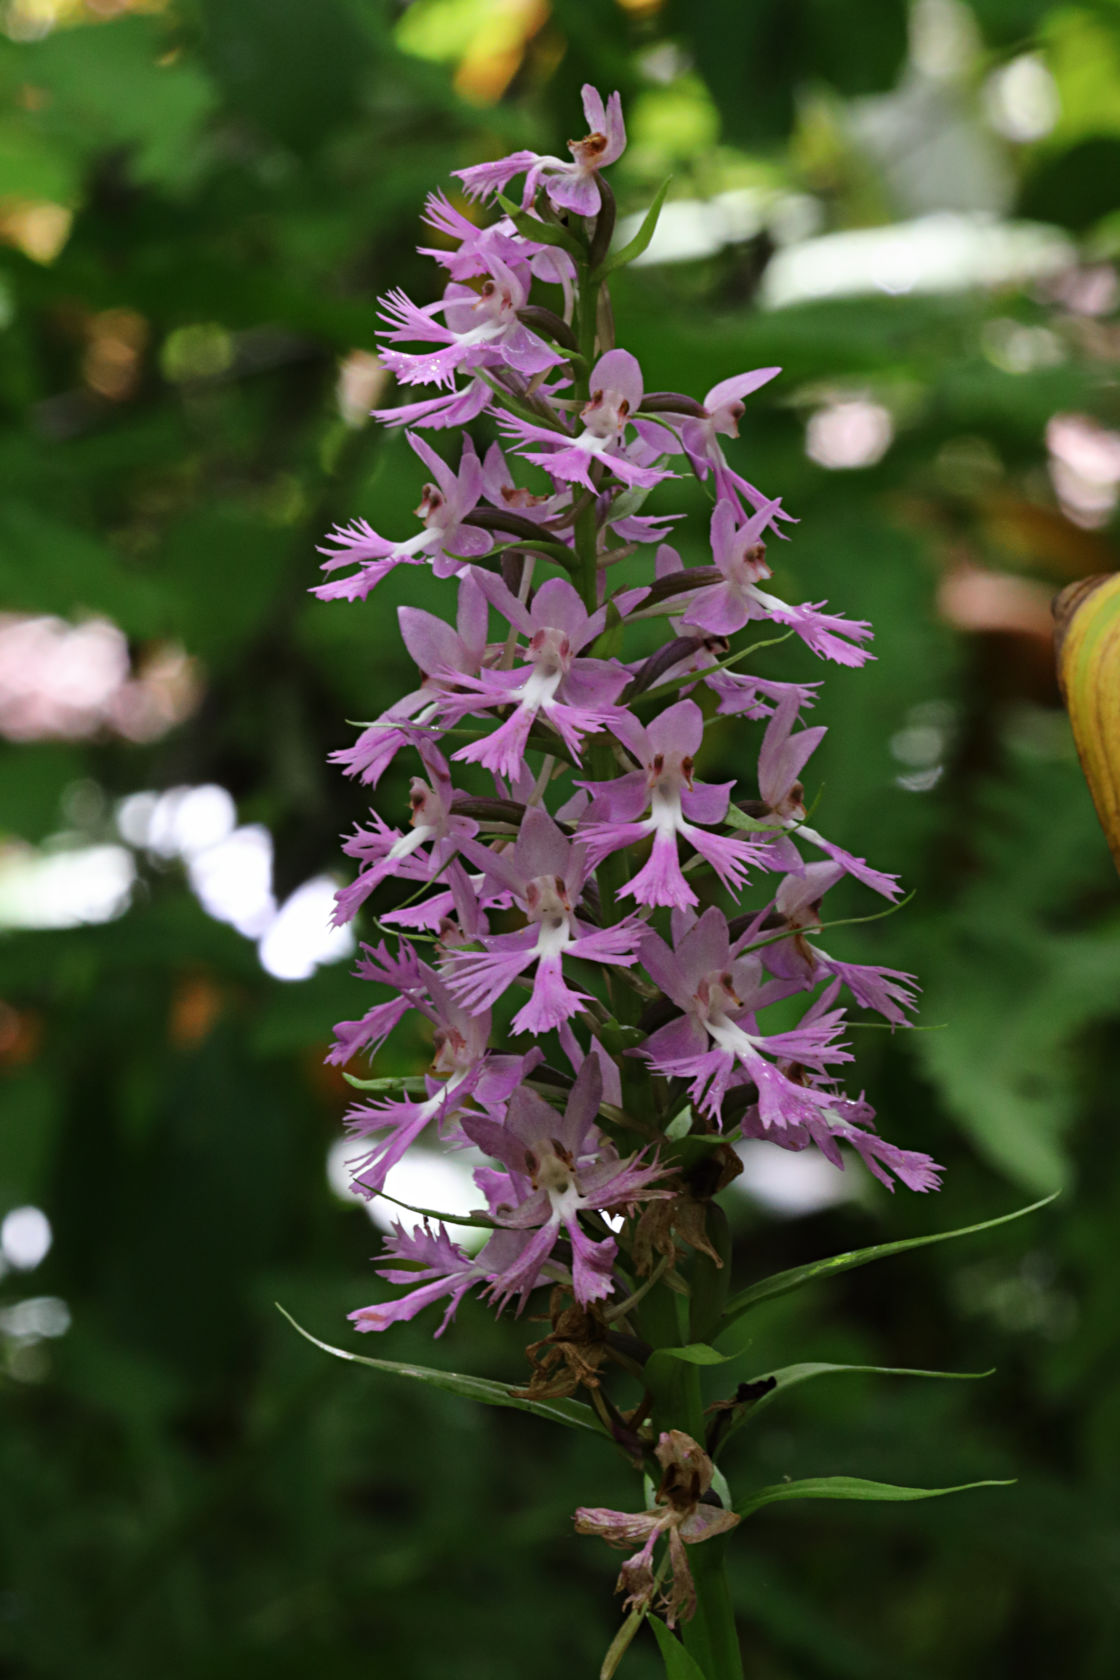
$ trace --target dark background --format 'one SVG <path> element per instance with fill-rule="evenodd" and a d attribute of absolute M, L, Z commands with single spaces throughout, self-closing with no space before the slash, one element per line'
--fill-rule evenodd
<path fill-rule="evenodd" d="M 817 825 L 915 889 L 903 913 L 830 935 L 836 953 L 915 970 L 925 987 L 920 1033 L 855 1032 L 858 1073 L 894 1142 L 929 1150 L 949 1168 L 937 1198 L 855 1183 L 847 1200 L 795 1214 L 758 1194 L 732 1197 L 741 1281 L 843 1248 L 989 1218 L 1062 1187 L 1051 1209 L 966 1243 L 933 1247 L 772 1304 L 733 1379 L 804 1358 L 984 1371 L 976 1385 L 847 1376 L 806 1386 L 739 1436 L 728 1467 L 741 1484 L 832 1472 L 926 1485 L 1014 1475 L 1017 1486 L 905 1507 L 798 1504 L 760 1513 L 734 1541 L 733 1574 L 751 1680 L 985 1680 L 1120 1672 L 1120 1361 L 1115 1334 L 1120 1182 L 1115 1095 L 1120 946 L 1118 885 L 1073 753 L 1052 674 L 1047 602 L 1058 586 L 1117 565 L 1120 6 L 950 0 L 680 0 L 421 0 L 407 9 L 369 0 L 6 0 L 0 11 L 0 924 L 0 1220 L 6 1216 L 0 1303 L 0 1664 L 43 1680 L 402 1675 L 549 1679 L 594 1673 L 617 1619 L 611 1554 L 570 1529 L 576 1504 L 633 1504 L 633 1477 L 597 1443 L 324 1359 L 273 1312 L 276 1298 L 326 1339 L 351 1341 L 343 1313 L 374 1298 L 375 1228 L 324 1176 L 348 1093 L 322 1061 L 332 1023 L 365 1007 L 345 960 L 313 964 L 326 876 L 363 800 L 324 760 L 412 682 L 390 608 L 445 600 L 413 571 L 363 608 L 312 603 L 316 542 L 335 518 L 408 534 L 421 475 L 404 443 L 361 418 L 392 393 L 373 363 L 376 294 L 400 283 L 425 302 L 438 280 L 414 250 L 423 195 L 467 162 L 580 134 L 579 85 L 622 90 L 632 144 L 612 177 L 623 212 L 640 211 L 670 170 L 682 258 L 628 270 L 613 290 L 621 341 L 640 356 L 649 386 L 692 391 L 763 362 L 786 372 L 752 400 L 735 463 L 800 517 L 775 586 L 875 622 L 877 663 L 851 674 L 780 648 L 768 670 L 828 679 L 814 719 L 831 727 L 814 766 Z M 520 1381 L 526 1327 L 468 1308 L 434 1352 L 426 1320 L 361 1349 Z M 227 789 L 250 858 L 208 915 L 174 802 L 123 800 L 185 786 Z M 302 921 L 268 972 L 253 936 L 311 880 Z M 725 773 L 750 778 L 757 729 L 719 731 Z M 420 1070 L 425 1047 L 405 1034 L 378 1069 Z M 684 487 L 691 556 L 704 550 L 703 504 Z M 392 821 L 407 792 L 402 768 L 377 796 Z M 651 1641 L 626 1659 L 635 1680 L 658 1671 Z M 864 234 L 853 248 L 806 243 L 842 229 Z"/>

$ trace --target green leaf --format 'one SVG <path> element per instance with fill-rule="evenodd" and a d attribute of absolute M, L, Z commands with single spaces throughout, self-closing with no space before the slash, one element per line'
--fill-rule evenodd
<path fill-rule="evenodd" d="M 775 1298 L 823 1277 L 835 1275 L 908 1250 L 981 1232 L 1014 1221 L 1047 1205 L 1055 1199 L 1058 1191 L 1049 1196 L 1008 1214 L 962 1228 L 896 1241 L 848 1252 L 772 1275 L 743 1290 L 729 1302 L 726 1315 L 729 1322 L 763 1301 Z M 724 1347 L 729 1357 L 738 1349 Z"/>
<path fill-rule="evenodd" d="M 655 1375 L 658 1368 L 657 1362 L 667 1360 L 677 1361 L 695 1366 L 707 1366 L 724 1364 L 732 1355 L 723 1354 L 713 1347 L 703 1342 L 697 1342 L 676 1347 L 664 1347 L 656 1349 L 651 1355 L 647 1363 L 647 1368 L 652 1367 Z"/>
<path fill-rule="evenodd" d="M 1051 223 L 1082 232 L 1116 210 L 1116 193 L 1106 183 L 1117 180 L 1120 169 L 1120 138 L 1113 135 L 1093 135 L 1057 155 L 1046 155 L 1024 181 L 1017 211 L 1023 218 Z"/>
<path fill-rule="evenodd" d="M 398 1076 L 387 1076 L 364 1079 L 343 1071 L 343 1077 L 353 1088 L 379 1092 L 400 1090 L 406 1093 L 426 1094 L 426 1082 L 423 1076 L 410 1077 Z"/>
<path fill-rule="evenodd" d="M 631 262 L 644 253 L 652 240 L 672 177 L 668 176 L 661 184 L 636 234 L 624 247 L 607 257 L 593 278 L 600 281 L 619 268 Z"/>
<path fill-rule="evenodd" d="M 720 1451 L 733 1434 L 785 1391 L 815 1377 L 833 1374 L 859 1374 L 921 1377 L 938 1380 L 979 1380 L 993 1374 L 992 1370 L 977 1372 L 957 1372 L 920 1369 L 839 1364 L 816 1362 L 804 1362 L 762 1373 L 751 1382 L 773 1381 L 775 1386 L 755 1400 L 744 1403 L 722 1435 Z"/>
<path fill-rule="evenodd" d="M 871 1365 L 855 1365 L 814 1362 L 803 1362 L 762 1374 L 761 1380 L 772 1378 L 777 1386 L 751 1407 L 751 1413 L 755 1412 L 782 1391 L 818 1376 L 841 1373 L 909 1376 L 945 1380 L 979 1380 L 994 1374 L 994 1369 L 977 1372 L 959 1372 L 900 1367 L 879 1367 Z"/>
<path fill-rule="evenodd" d="M 666 1680 L 706 1680 L 704 1672 L 679 1640 L 674 1636 L 663 1622 L 654 1617 L 649 1622 L 656 1638 L 665 1667 Z"/>
<path fill-rule="evenodd" d="M 609 599 L 606 603 L 606 619 L 604 629 L 596 639 L 590 652 L 597 658 L 612 658 L 621 652 L 623 620 L 614 599 Z"/>
<path fill-rule="evenodd" d="M 904 1487 L 846 1476 L 811 1478 L 783 1483 L 759 1489 L 737 1508 L 739 1516 L 748 1516 L 765 1505 L 786 1500 L 813 1499 L 900 1502 L 928 1499 L 984 1487 L 1011 1486 L 1015 1481 L 990 1479 L 952 1487 L 929 1489 Z"/>
<path fill-rule="evenodd" d="M 569 230 L 554 223 L 541 220 L 502 194 L 497 194 L 497 202 L 520 234 L 534 242 L 562 248 L 578 259 L 586 259 L 586 249 L 582 242 Z"/>
<path fill-rule="evenodd" d="M 727 826 L 749 832 L 773 833 L 781 831 L 786 825 L 774 821 L 753 817 L 743 811 L 732 802 L 728 807 L 724 820 Z"/>
<path fill-rule="evenodd" d="M 490 1405 L 527 1412 L 550 1421 L 602 1435 L 603 1430 L 591 1408 L 579 1402 L 566 1399 L 534 1400 L 521 1397 L 504 1385 L 487 1379 L 410 1364 L 363 1356 L 328 1344 L 304 1329 L 278 1302 L 277 1308 L 299 1334 L 321 1350 L 343 1360 L 419 1381 L 433 1387 Z"/>

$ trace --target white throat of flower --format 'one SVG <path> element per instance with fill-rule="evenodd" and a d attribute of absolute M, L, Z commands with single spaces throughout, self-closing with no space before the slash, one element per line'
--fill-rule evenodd
<path fill-rule="evenodd" d="M 694 999 L 699 1019 L 716 1046 L 747 1062 L 757 1055 L 761 1040 L 751 1035 L 731 1018 L 729 1009 L 742 1008 L 741 1001 L 734 992 L 729 974 L 708 976 L 700 982 Z"/>
<path fill-rule="evenodd" d="M 657 754 L 648 767 L 648 784 L 650 795 L 650 812 L 641 825 L 646 832 L 667 835 L 685 832 L 690 826 L 684 817 L 681 802 L 683 789 L 692 790 L 693 759 L 688 755 L 673 754 L 668 756 Z"/>
<path fill-rule="evenodd" d="M 535 1164 L 531 1179 L 534 1189 L 544 1191 L 548 1197 L 554 1221 L 565 1224 L 573 1220 L 586 1205 L 586 1201 L 578 1185 L 575 1166 L 566 1150 L 552 1141 L 543 1141 L 534 1147 Z"/>
<path fill-rule="evenodd" d="M 535 953 L 541 957 L 558 956 L 573 943 L 571 927 L 571 906 L 563 879 L 557 876 L 542 876 L 529 881 L 526 891 L 526 905 L 529 921 L 539 924 Z"/>
<path fill-rule="evenodd" d="M 522 709 L 533 713 L 550 708 L 560 685 L 571 666 L 574 654 L 569 637 L 560 629 L 547 628 L 536 631 L 527 649 L 532 666 L 525 681 L 512 695 Z"/>

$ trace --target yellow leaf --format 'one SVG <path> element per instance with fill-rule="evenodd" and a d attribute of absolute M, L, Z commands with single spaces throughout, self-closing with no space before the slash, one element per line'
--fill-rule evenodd
<path fill-rule="evenodd" d="M 1054 600 L 1058 674 L 1082 768 L 1115 861 L 1120 870 L 1120 572 L 1084 578 L 1063 590 Z"/>

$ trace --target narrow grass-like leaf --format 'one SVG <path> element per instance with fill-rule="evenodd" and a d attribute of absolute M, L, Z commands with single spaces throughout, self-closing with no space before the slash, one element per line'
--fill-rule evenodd
<path fill-rule="evenodd" d="M 522 236 L 535 242 L 564 249 L 578 260 L 586 258 L 586 246 L 569 230 L 555 223 L 543 221 L 518 205 L 503 194 L 497 194 L 497 202 Z"/>
<path fill-rule="evenodd" d="M 661 184 L 636 234 L 624 247 L 606 258 L 593 278 L 597 280 L 603 279 L 619 268 L 631 262 L 644 253 L 652 240 L 672 177 L 668 176 Z"/>
<path fill-rule="evenodd" d="M 660 1619 L 652 1617 L 649 1624 L 656 1638 L 665 1668 L 666 1680 L 707 1680 L 704 1672 L 693 1657 Z"/>
<path fill-rule="evenodd" d="M 734 803 L 730 803 L 724 818 L 726 825 L 732 828 L 754 833 L 772 833 L 784 831 L 786 824 L 753 817 L 737 807 Z"/>
<path fill-rule="evenodd" d="M 905 1502 L 933 1498 L 986 1487 L 1001 1487 L 1014 1485 L 1013 1480 L 986 1480 L 951 1487 L 928 1489 L 905 1487 L 845 1476 L 802 1479 L 759 1489 L 738 1507 L 738 1515 L 746 1517 L 767 1504 L 788 1500 L 818 1499 L 893 1502 Z"/>
<path fill-rule="evenodd" d="M 657 1349 L 650 1357 L 650 1361 L 664 1359 L 677 1361 L 696 1366 L 720 1365 L 727 1362 L 731 1355 L 722 1353 L 709 1344 L 697 1342 L 676 1347 L 666 1347 Z"/>
<path fill-rule="evenodd" d="M 1001 1216 L 969 1226 L 886 1243 L 833 1256 L 823 1260 L 787 1270 L 763 1279 L 739 1293 L 727 1304 L 726 1321 L 731 1323 L 752 1307 L 801 1287 L 820 1278 L 829 1277 L 909 1250 L 982 1232 L 1016 1220 L 1047 1205 L 1055 1199 L 1058 1191 L 1030 1205 Z M 748 1345 L 737 1341 L 735 1346 L 728 1346 L 726 1330 L 719 1340 L 721 1351 L 730 1356 Z"/>
<path fill-rule="evenodd" d="M 347 1083 L 356 1089 L 375 1092 L 400 1091 L 411 1094 L 427 1095 L 426 1081 L 423 1076 L 390 1076 L 361 1078 L 343 1070 L 343 1077 Z"/>
<path fill-rule="evenodd" d="M 774 1386 L 756 1399 L 744 1404 L 724 1431 L 719 1443 L 721 1451 L 730 1437 L 742 1426 L 752 1421 L 757 1414 L 787 1390 L 813 1378 L 835 1374 L 858 1374 L 920 1377 L 938 1380 L 979 1380 L 993 1374 L 992 1370 L 977 1372 L 955 1372 L 908 1368 L 883 1367 L 813 1362 L 804 1362 L 762 1373 L 751 1381 L 752 1385 L 773 1381 Z"/>
<path fill-rule="evenodd" d="M 519 1396 L 503 1384 L 473 1376 L 359 1355 L 324 1342 L 302 1327 L 280 1304 L 276 1303 L 278 1309 L 300 1335 L 323 1351 L 342 1360 L 410 1379 L 484 1404 L 527 1412 L 547 1420 L 599 1434 L 605 1433 L 591 1407 L 570 1399 L 533 1400 Z"/>

